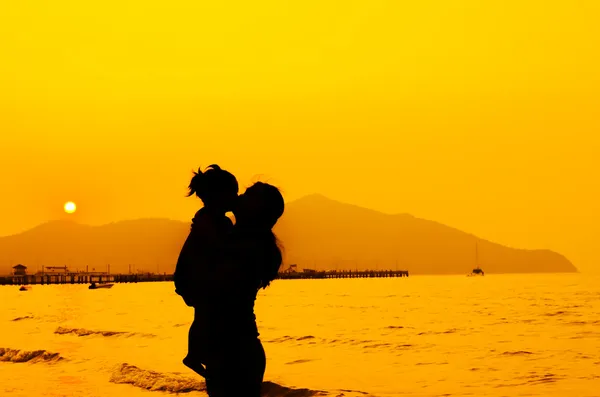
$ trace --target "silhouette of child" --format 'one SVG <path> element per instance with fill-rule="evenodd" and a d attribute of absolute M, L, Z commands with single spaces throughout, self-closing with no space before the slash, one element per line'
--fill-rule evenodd
<path fill-rule="evenodd" d="M 180 295 L 188 306 L 194 307 L 195 311 L 194 320 L 190 328 L 188 339 L 188 354 L 183 360 L 184 364 L 202 376 L 205 376 L 203 342 L 206 327 L 201 321 L 206 318 L 206 302 L 208 298 L 205 291 L 199 288 L 201 281 L 209 272 L 213 271 L 224 255 L 225 243 L 226 239 L 233 229 L 232 221 L 224 214 L 231 210 L 237 197 L 239 187 L 235 176 L 216 165 L 211 165 L 203 173 L 200 169 L 194 175 L 190 183 L 188 197 L 196 194 L 202 201 L 204 205 L 196 214 L 192 221 L 191 229 L 179 256 L 174 275 L 175 292 Z"/>

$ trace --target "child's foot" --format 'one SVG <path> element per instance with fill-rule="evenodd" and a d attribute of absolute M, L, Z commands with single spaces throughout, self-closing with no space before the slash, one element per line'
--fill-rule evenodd
<path fill-rule="evenodd" d="M 187 366 L 187 367 L 191 369 L 198 374 L 204 377 L 206 376 L 206 370 L 203 364 L 198 362 L 193 361 L 189 356 L 186 356 L 183 360 L 183 364 Z"/>

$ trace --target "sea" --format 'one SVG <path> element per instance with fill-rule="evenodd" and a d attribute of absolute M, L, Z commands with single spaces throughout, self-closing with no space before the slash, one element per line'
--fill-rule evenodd
<path fill-rule="evenodd" d="M 413 276 L 406 278 L 304 280 L 277 280 L 259 295 L 255 309 L 268 360 L 263 395 L 275 397 L 336 396 L 600 396 L 600 277 L 578 274 L 538 274 L 466 276 Z M 202 379 L 182 364 L 192 312 L 174 292 L 172 283 L 115 284 L 112 289 L 89 290 L 86 285 L 37 285 L 22 293 L 16 286 L 0 286 L 0 395 L 15 397 L 51 397 L 163 396 L 167 395 L 206 396 Z"/>

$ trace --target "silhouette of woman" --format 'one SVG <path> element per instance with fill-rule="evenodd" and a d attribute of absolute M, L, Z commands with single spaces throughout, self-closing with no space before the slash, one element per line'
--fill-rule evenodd
<path fill-rule="evenodd" d="M 245 193 L 239 196 L 233 210 L 236 222 L 229 241 L 224 263 L 217 265 L 211 276 L 203 279 L 204 283 L 201 287 L 210 291 L 211 298 L 207 312 L 208 317 L 205 323 L 208 328 L 204 351 L 207 351 L 205 380 L 209 397 L 259 397 L 266 365 L 266 356 L 259 337 L 254 310 L 254 304 L 259 290 L 265 288 L 276 278 L 282 262 L 282 254 L 272 229 L 284 211 L 284 200 L 279 190 L 274 186 L 259 182 L 247 189 Z"/>

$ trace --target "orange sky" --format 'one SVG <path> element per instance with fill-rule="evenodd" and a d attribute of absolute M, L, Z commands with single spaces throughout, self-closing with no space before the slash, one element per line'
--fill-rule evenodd
<path fill-rule="evenodd" d="M 507 245 L 526 248 L 550 248 L 565 254 L 582 270 L 600 270 L 600 253 L 593 244 L 600 231 L 599 136 L 600 83 L 599 38 L 600 2 L 535 0 L 491 2 L 470 0 L 376 1 L 327 0 L 233 2 L 110 0 L 100 2 L 23 0 L 0 4 L 0 236 L 20 231 L 47 220 L 63 217 L 62 206 L 69 199 L 78 204 L 74 220 L 94 224 L 140 217 L 190 218 L 198 202 L 184 197 L 191 168 L 216 162 L 236 173 L 243 185 L 261 177 L 282 187 L 289 200 L 314 192 L 391 213 L 405 212 L 444 223 Z"/>

